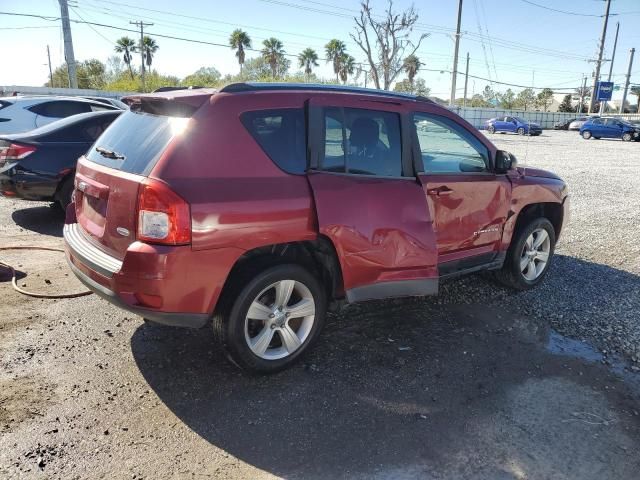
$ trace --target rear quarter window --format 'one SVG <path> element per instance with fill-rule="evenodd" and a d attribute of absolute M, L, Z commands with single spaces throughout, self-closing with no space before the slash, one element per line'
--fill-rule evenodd
<path fill-rule="evenodd" d="M 88 159 L 95 163 L 126 172 L 141 175 L 148 175 L 169 143 L 182 129 L 188 120 L 187 118 L 179 118 L 132 111 L 124 111 L 104 132 L 97 140 L 87 155 Z M 97 147 L 122 155 L 124 159 L 109 158 L 98 152 Z"/>
<path fill-rule="evenodd" d="M 55 118 L 64 118 L 72 115 L 91 112 L 91 104 L 83 102 L 65 101 L 52 101 L 50 102 L 44 102 L 33 106 L 28 109 L 33 112 L 44 117 Z"/>
<path fill-rule="evenodd" d="M 241 115 L 241 120 L 244 126 L 267 155 L 275 164 L 287 173 L 300 174 L 306 170 L 306 137 L 304 113 L 303 109 L 277 109 L 246 112 Z"/>

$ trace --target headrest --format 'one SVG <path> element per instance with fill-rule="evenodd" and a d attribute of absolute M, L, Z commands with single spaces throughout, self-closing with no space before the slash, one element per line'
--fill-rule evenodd
<path fill-rule="evenodd" d="M 379 124 L 375 121 L 369 118 L 363 117 L 355 119 L 352 124 L 349 138 L 351 145 L 360 148 L 371 148 L 376 146 L 379 139 Z"/>

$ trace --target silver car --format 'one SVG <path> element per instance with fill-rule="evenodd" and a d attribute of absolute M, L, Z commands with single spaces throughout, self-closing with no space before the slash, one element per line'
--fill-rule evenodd
<path fill-rule="evenodd" d="M 577 118 L 569 124 L 568 129 L 569 130 L 575 130 L 575 131 L 579 130 L 590 117 L 586 116 L 582 116 Z"/>
<path fill-rule="evenodd" d="M 8 134 L 25 132 L 52 122 L 75 114 L 109 110 L 120 110 L 115 106 L 84 98 L 45 96 L 13 96 L 9 97 L 0 97 L 0 134 Z"/>

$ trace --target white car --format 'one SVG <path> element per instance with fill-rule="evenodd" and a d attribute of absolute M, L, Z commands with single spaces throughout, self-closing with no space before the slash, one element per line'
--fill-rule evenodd
<path fill-rule="evenodd" d="M 10 97 L 0 97 L 0 134 L 8 134 L 25 132 L 63 118 L 76 114 L 109 110 L 118 110 L 117 107 L 96 101 L 82 98 L 43 96 L 12 96 Z"/>

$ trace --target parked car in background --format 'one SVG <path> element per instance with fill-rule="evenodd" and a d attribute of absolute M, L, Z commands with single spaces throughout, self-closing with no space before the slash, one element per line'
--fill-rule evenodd
<path fill-rule="evenodd" d="M 554 130 L 567 130 L 569 129 L 569 125 L 576 120 L 576 118 L 572 118 L 572 119 L 562 121 L 554 123 Z"/>
<path fill-rule="evenodd" d="M 130 105 L 78 163 L 73 204 L 68 208 L 63 237 L 70 267 L 83 284 L 112 303 L 154 322 L 178 326 L 202 327 L 212 322 L 214 335 L 237 366 L 269 373 L 289 366 L 317 340 L 328 306 L 383 298 L 437 294 L 440 281 L 480 270 L 493 270 L 503 283 L 521 291 L 539 285 L 547 272 L 569 208 L 567 185 L 555 174 L 534 168 L 516 168 L 514 156 L 499 150 L 482 133 L 450 110 L 426 99 L 400 93 L 339 86 L 245 83 L 228 85 L 220 90 L 188 90 L 132 96 L 125 100 Z"/>
<path fill-rule="evenodd" d="M 542 134 L 542 129 L 539 124 L 527 121 L 519 117 L 511 116 L 505 116 L 492 119 L 485 121 L 487 133 L 516 133 L 520 135 L 529 135 L 536 136 Z"/>
<path fill-rule="evenodd" d="M 607 138 L 618 138 L 624 141 L 640 141 L 640 126 L 632 124 L 626 121 L 613 117 L 597 117 L 587 120 L 580 129 L 580 135 L 585 139 L 596 138 L 594 139 Z"/>
<path fill-rule="evenodd" d="M 113 106 L 119 109 L 124 110 L 128 109 L 128 106 L 123 102 L 119 100 L 114 98 L 100 97 L 82 97 L 90 100 Z"/>
<path fill-rule="evenodd" d="M 69 204 L 73 186 L 73 179 L 78 158 L 85 153 L 108 126 L 121 114 L 123 110 L 115 110 L 80 114 L 56 121 L 26 133 L 0 135 L 0 195 L 28 200 L 55 201 L 65 208 Z"/>
<path fill-rule="evenodd" d="M 77 97 L 35 96 L 14 96 L 10 97 L 0 97 L 0 135 L 14 133 L 26 132 L 60 119 L 76 114 L 110 110 L 121 110 L 113 105 Z"/>
<path fill-rule="evenodd" d="M 592 117 L 586 116 L 582 116 L 577 118 L 570 123 L 568 127 L 568 130 L 573 131 L 578 131 L 586 121 L 587 121 Z M 594 117 L 592 118 L 596 118 L 598 117 Z"/>

